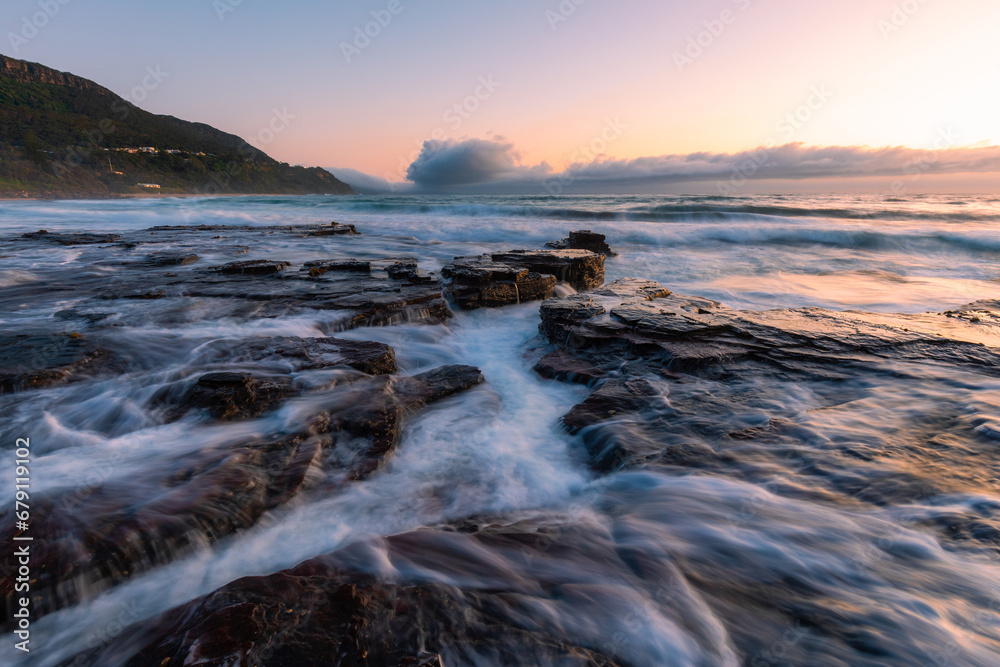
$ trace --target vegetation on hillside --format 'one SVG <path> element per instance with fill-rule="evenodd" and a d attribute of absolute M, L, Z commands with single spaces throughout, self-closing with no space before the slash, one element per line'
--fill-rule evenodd
<path fill-rule="evenodd" d="M 351 188 L 323 169 L 296 167 L 276 161 L 238 137 L 206 125 L 148 113 L 93 82 L 0 56 L 0 196 L 40 196 L 44 197 L 125 195 L 151 191 L 136 186 L 140 183 L 155 183 L 160 194 L 350 194 Z M 154 147 L 160 153 L 128 153 L 112 149 Z"/>

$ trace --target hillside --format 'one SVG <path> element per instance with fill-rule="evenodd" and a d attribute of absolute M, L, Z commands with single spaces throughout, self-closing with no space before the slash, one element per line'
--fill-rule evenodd
<path fill-rule="evenodd" d="M 160 194 L 352 194 L 351 188 L 324 169 L 295 167 L 274 160 L 239 137 L 204 124 L 147 112 L 94 82 L 40 65 L 0 55 L 0 196 L 78 197 L 102 197 L 154 192 Z M 160 185 L 155 189 L 137 187 L 138 182 Z M 152 152 L 134 152 L 144 146 L 157 149 Z"/>

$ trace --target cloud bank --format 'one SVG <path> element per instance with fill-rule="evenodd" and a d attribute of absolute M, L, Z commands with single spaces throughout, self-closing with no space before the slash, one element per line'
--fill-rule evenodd
<path fill-rule="evenodd" d="M 934 174 L 1000 171 L 1000 146 L 924 150 L 901 147 L 872 148 L 855 146 L 810 147 L 797 142 L 736 153 L 700 153 L 639 158 L 631 160 L 600 160 L 585 164 L 572 164 L 559 178 L 578 183 L 662 182 L 667 183 L 713 180 L 738 183 L 750 179 L 780 179 L 784 180 L 911 176 L 921 174 Z"/>
<path fill-rule="evenodd" d="M 512 144 L 499 139 L 494 140 L 470 139 L 462 141 L 446 140 L 431 140 L 424 143 L 420 155 L 408 168 L 407 179 L 424 188 L 440 188 L 444 189 L 514 180 L 529 180 L 543 176 L 551 171 L 546 164 L 527 169 L 519 164 L 520 159 Z"/>
<path fill-rule="evenodd" d="M 558 194 L 656 192 L 673 185 L 697 183 L 706 188 L 723 193 L 743 188 L 756 181 L 823 182 L 851 179 L 884 179 L 883 189 L 890 190 L 899 179 L 910 181 L 933 175 L 966 174 L 1000 174 L 1000 146 L 963 147 L 925 150 L 902 147 L 833 146 L 817 147 L 796 143 L 764 147 L 736 153 L 691 153 L 621 160 L 602 158 L 572 164 L 561 172 L 555 172 L 545 163 L 534 166 L 523 165 L 512 143 L 502 140 L 469 139 L 462 141 L 426 141 L 418 158 L 409 167 L 407 177 L 410 182 L 401 188 L 429 192 Z M 402 186 L 389 184 L 385 191 L 398 191 Z M 948 136 L 942 135 L 942 145 L 950 145 Z"/>

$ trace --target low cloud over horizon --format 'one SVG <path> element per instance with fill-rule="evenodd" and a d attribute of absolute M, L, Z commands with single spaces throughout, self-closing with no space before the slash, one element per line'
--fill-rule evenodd
<path fill-rule="evenodd" d="M 533 168 L 520 167 L 520 157 L 515 150 L 513 144 L 498 138 L 493 140 L 471 139 L 462 141 L 448 140 L 432 140 L 424 142 L 420 155 L 408 168 L 406 178 L 418 187 L 431 189 L 438 188 L 448 189 L 456 187 L 511 181 L 528 181 L 546 177 L 551 173 L 551 168 L 545 163 Z"/>
<path fill-rule="evenodd" d="M 723 194 L 740 191 L 758 181 L 804 182 L 881 178 L 885 180 L 883 191 L 893 191 L 927 177 L 958 174 L 1000 174 L 1000 146 L 950 147 L 954 140 L 942 131 L 939 142 L 944 148 L 929 150 L 900 147 L 837 146 L 819 147 L 796 142 L 733 153 L 702 152 L 615 160 L 602 157 L 572 164 L 557 173 L 547 163 L 523 165 L 513 143 L 503 139 L 431 140 L 424 142 L 420 155 L 408 168 L 406 183 L 394 183 L 350 169 L 332 170 L 363 192 L 433 192 L 546 194 L 649 193 L 681 184 L 698 184 Z"/>

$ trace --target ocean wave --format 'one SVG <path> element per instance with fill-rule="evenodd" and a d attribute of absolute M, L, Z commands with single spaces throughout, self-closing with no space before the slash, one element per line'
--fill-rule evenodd
<path fill-rule="evenodd" d="M 533 218 L 549 218 L 573 220 L 587 220 L 610 221 L 627 219 L 623 213 L 610 210 L 592 210 L 577 208 L 550 207 L 529 205 L 451 204 L 440 204 L 405 202 L 348 202 L 336 208 L 361 213 L 387 213 L 418 215 L 434 215 L 464 217 Z"/>
<path fill-rule="evenodd" d="M 1000 221 L 1000 200 L 986 196 L 911 196 L 751 195 L 733 197 L 717 195 L 602 196 L 503 195 L 463 196 L 437 195 L 261 196 L 67 202 L 35 202 L 0 205 L 6 218 L 5 227 L 12 232 L 45 228 L 62 230 L 88 223 L 98 223 L 110 230 L 143 228 L 163 224 L 280 224 L 293 216 L 297 222 L 319 222 L 336 218 L 352 218 L 350 222 L 361 222 L 366 218 L 389 220 L 396 217 L 439 222 L 507 220 L 550 221 L 600 227 L 608 233 L 625 223 L 702 224 L 709 225 L 774 224 L 783 221 L 828 221 L 868 223 L 929 223 L 937 225 L 987 224 Z"/>
<path fill-rule="evenodd" d="M 447 202 L 437 199 L 422 201 L 418 198 L 407 197 L 388 199 L 350 199 L 334 202 L 335 208 L 356 213 L 418 215 L 484 218 L 534 218 L 585 221 L 684 222 L 722 222 L 744 219 L 806 218 L 869 221 L 941 221 L 945 222 L 1000 221 L 1000 212 L 965 211 L 916 209 L 903 207 L 875 208 L 866 206 L 842 207 L 815 207 L 782 205 L 775 203 L 750 203 L 743 201 L 724 203 L 725 197 L 700 197 L 697 202 L 685 201 L 665 203 L 646 202 L 629 206 L 627 200 L 610 203 L 603 201 L 562 200 L 565 205 L 552 205 L 553 201 L 547 198 L 514 198 L 509 202 Z M 943 202 L 942 205 L 957 206 L 958 202 Z M 906 203 L 903 199 L 892 203 Z"/>
<path fill-rule="evenodd" d="M 744 225 L 690 227 L 679 233 L 670 229 L 661 233 L 644 225 L 620 229 L 609 234 L 609 240 L 618 244 L 626 243 L 641 246 L 704 247 L 724 245 L 799 247 L 821 246 L 871 251 L 897 251 L 907 253 L 929 253 L 954 252 L 993 255 L 1000 253 L 1000 235 L 989 236 L 983 235 L 959 234 L 884 231 L 868 228 L 843 228 L 796 226 L 760 226 Z"/>
<path fill-rule="evenodd" d="M 11 286 L 33 282 L 38 280 L 38 277 L 28 271 L 20 270 L 2 270 L 0 273 L 0 288 L 10 287 Z"/>

